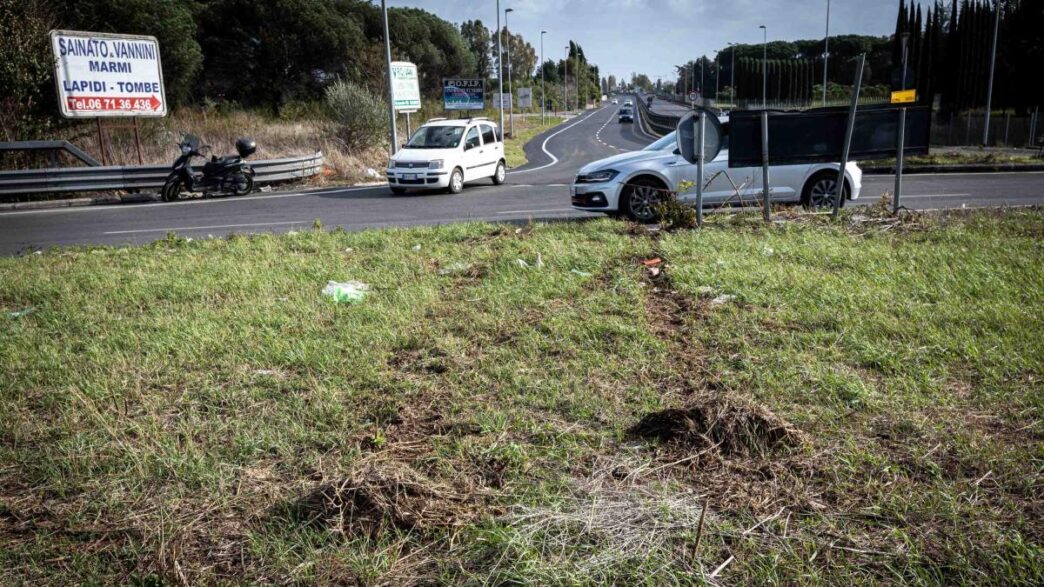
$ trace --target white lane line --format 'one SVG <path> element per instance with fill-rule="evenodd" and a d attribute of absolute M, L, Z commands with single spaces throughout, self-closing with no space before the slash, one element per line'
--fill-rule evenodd
<path fill-rule="evenodd" d="M 560 212 L 571 212 L 575 211 L 571 208 L 559 208 L 557 209 L 532 209 L 520 210 L 500 211 L 496 213 L 499 214 L 504 215 L 509 214 L 543 213 Z"/>
<path fill-rule="evenodd" d="M 549 163 L 535 168 L 525 169 L 514 171 L 507 172 L 513 174 L 526 173 L 544 169 L 552 166 L 558 163 L 558 158 L 553 155 L 547 148 L 547 143 L 556 136 L 578 125 L 585 121 L 599 110 L 595 110 L 573 123 L 561 129 L 545 138 L 541 145 L 541 150 L 553 160 Z"/>
<path fill-rule="evenodd" d="M 1004 175 L 1020 176 L 1044 174 L 1044 171 L 997 171 L 993 172 L 951 172 L 929 173 L 904 173 L 904 178 L 908 180 L 920 177 L 946 177 Z M 894 181 L 894 174 L 864 174 L 864 181 L 886 181 L 890 182 Z"/>
<path fill-rule="evenodd" d="M 902 194 L 903 198 L 924 198 L 947 197 L 968 197 L 972 195 L 968 193 L 957 193 L 955 194 Z"/>
<path fill-rule="evenodd" d="M 102 234 L 108 235 L 131 234 L 157 232 L 170 232 L 200 230 L 255 227 L 307 224 L 312 221 L 303 220 L 301 221 L 292 221 L 261 223 L 252 223 L 202 226 L 175 227 L 148 229 L 142 229 L 115 231 L 107 231 Z"/>
<path fill-rule="evenodd" d="M 162 206 L 166 207 L 211 204 L 234 203 L 248 201 L 308 196 L 321 196 L 341 193 L 361 191 L 387 187 L 387 183 L 363 186 L 349 186 L 341 189 L 327 188 L 320 190 L 302 192 L 280 193 L 264 195 L 212 198 L 208 199 L 196 198 L 171 202 L 154 202 L 127 204 L 76 206 L 36 210 L 13 210 L 0 212 L 0 216 L 10 216 L 32 214 L 70 213 L 110 211 L 127 211 L 140 210 L 157 206 Z"/>

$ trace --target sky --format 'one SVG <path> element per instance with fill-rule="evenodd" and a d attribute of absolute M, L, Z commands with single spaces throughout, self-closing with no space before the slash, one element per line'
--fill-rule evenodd
<path fill-rule="evenodd" d="M 711 57 L 728 43 L 761 43 L 762 35 L 759 25 L 767 25 L 769 40 L 792 40 L 824 37 L 827 0 L 500 0 L 501 11 L 509 7 L 515 10 L 508 15 L 511 30 L 523 35 L 539 52 L 540 30 L 547 30 L 544 46 L 545 58 L 561 58 L 570 38 L 581 44 L 590 62 L 598 65 L 603 75 L 611 74 L 629 79 L 632 72 L 646 74 L 653 78 L 674 79 L 674 66 L 706 54 Z M 899 0 L 831 0 L 830 34 L 859 34 L 885 35 L 893 33 Z M 466 20 L 479 19 L 491 30 L 496 27 L 496 0 L 388 0 L 388 6 L 409 6 L 422 8 L 456 24 Z"/>

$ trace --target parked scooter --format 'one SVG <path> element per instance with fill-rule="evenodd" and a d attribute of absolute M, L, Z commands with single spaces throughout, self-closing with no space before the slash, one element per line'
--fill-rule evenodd
<path fill-rule="evenodd" d="M 176 159 L 161 191 L 162 200 L 170 202 L 177 200 L 183 190 L 190 192 L 202 192 L 205 198 L 213 194 L 224 195 L 241 195 L 249 193 L 253 189 L 254 171 L 243 159 L 256 152 L 256 142 L 247 137 L 239 138 L 235 144 L 238 155 L 229 155 L 221 157 L 212 156 L 210 161 L 205 163 L 201 174 L 193 172 L 191 164 L 192 157 L 203 157 L 202 150 L 211 149 L 209 145 L 200 145 L 199 137 L 189 134 L 178 144 L 182 154 Z"/>

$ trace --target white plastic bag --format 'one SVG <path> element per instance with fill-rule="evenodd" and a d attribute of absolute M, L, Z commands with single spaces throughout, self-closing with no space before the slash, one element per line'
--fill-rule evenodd
<path fill-rule="evenodd" d="M 326 286 L 322 291 L 323 295 L 330 297 L 337 303 L 348 303 L 353 304 L 358 303 L 364 300 L 368 293 L 370 288 L 368 284 L 356 281 L 341 282 L 329 281 Z"/>

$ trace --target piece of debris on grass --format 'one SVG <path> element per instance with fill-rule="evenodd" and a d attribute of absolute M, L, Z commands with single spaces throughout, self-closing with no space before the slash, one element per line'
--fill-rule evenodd
<path fill-rule="evenodd" d="M 370 286 L 366 283 L 355 281 L 341 282 L 329 281 L 322 291 L 322 295 L 332 298 L 336 303 L 347 303 L 354 304 L 363 301 L 369 292 Z"/>
<path fill-rule="evenodd" d="M 629 434 L 641 438 L 658 440 L 686 450 L 699 450 L 717 448 L 722 454 L 763 455 L 778 447 L 798 445 L 803 438 L 800 431 L 763 406 L 724 397 L 709 397 L 691 401 L 686 407 L 666 409 L 648 414 L 628 430 Z"/>
<path fill-rule="evenodd" d="M 642 264 L 648 267 L 652 267 L 658 265 L 662 263 L 662 259 L 658 257 L 653 258 L 642 261 Z"/>
<path fill-rule="evenodd" d="M 735 300 L 737 296 L 729 294 L 723 294 L 718 296 L 711 300 L 711 305 L 721 305 Z"/>
<path fill-rule="evenodd" d="M 445 276 L 462 275 L 471 273 L 474 268 L 474 264 L 457 261 L 437 270 L 437 274 L 441 276 Z"/>
<path fill-rule="evenodd" d="M 30 306 L 21 310 L 8 313 L 8 316 L 13 319 L 17 319 L 29 315 L 35 311 L 35 307 Z"/>
<path fill-rule="evenodd" d="M 581 277 L 591 277 L 592 273 L 584 271 L 575 268 L 571 270 L 571 274 L 572 273 Z"/>
<path fill-rule="evenodd" d="M 346 534 L 361 532 L 372 535 L 383 528 L 421 531 L 460 526 L 475 521 L 481 510 L 466 496 L 425 476 L 403 463 L 391 460 L 368 460 L 355 468 L 349 476 L 340 482 L 320 486 L 296 504 L 299 512 L 308 522 L 325 526 L 335 533 Z"/>

